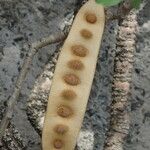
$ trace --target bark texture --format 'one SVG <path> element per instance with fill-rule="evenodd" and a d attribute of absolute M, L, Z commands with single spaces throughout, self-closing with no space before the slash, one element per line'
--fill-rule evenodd
<path fill-rule="evenodd" d="M 129 15 L 127 15 L 125 19 L 121 22 L 119 22 L 119 27 L 117 39 L 116 55 L 114 63 L 114 71 L 112 89 L 112 96 L 111 113 L 110 124 L 108 133 L 104 146 L 104 150 L 123 150 L 123 144 L 128 133 L 130 124 L 129 109 L 130 101 L 129 103 L 128 97 L 130 93 L 130 85 L 132 77 L 132 72 L 134 59 L 135 41 L 136 36 L 135 36 L 137 24 L 136 19 L 136 14 L 133 10 Z"/>

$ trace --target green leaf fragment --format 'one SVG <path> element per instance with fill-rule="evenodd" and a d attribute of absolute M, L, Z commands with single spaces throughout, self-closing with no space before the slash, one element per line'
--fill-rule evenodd
<path fill-rule="evenodd" d="M 131 4 L 133 8 L 134 8 L 138 9 L 140 6 L 141 0 L 132 0 Z"/>
<path fill-rule="evenodd" d="M 118 4 L 123 0 L 96 0 L 96 2 L 105 6 L 113 6 Z"/>

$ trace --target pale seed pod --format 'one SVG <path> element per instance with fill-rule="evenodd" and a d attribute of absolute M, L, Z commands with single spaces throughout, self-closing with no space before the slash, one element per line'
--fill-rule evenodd
<path fill-rule="evenodd" d="M 74 21 L 68 37 L 65 42 L 63 47 L 56 67 L 52 84 L 50 92 L 47 110 L 44 125 L 42 138 L 42 142 L 43 150 L 74 150 L 76 144 L 76 140 L 81 127 L 85 112 L 87 103 L 89 96 L 92 83 L 94 75 L 96 63 L 98 55 L 104 27 L 105 19 L 104 10 L 103 6 L 96 3 L 95 0 L 89 0 L 79 11 Z M 53 143 L 49 142 L 53 140 Z"/>

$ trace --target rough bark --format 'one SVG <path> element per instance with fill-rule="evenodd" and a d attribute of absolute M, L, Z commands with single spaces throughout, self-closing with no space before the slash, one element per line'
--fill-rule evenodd
<path fill-rule="evenodd" d="M 123 150 L 123 144 L 128 133 L 129 129 L 130 122 L 129 109 L 130 102 L 129 102 L 128 98 L 130 91 L 130 85 L 132 74 L 133 63 L 134 57 L 133 58 L 135 47 L 135 42 L 136 24 L 137 26 L 136 17 L 136 13 L 133 11 L 128 15 L 126 17 L 120 24 L 118 32 L 117 40 L 116 55 L 114 65 L 114 71 L 112 87 L 112 97 L 111 112 L 109 129 L 108 131 L 106 140 L 104 146 L 104 150 Z"/>

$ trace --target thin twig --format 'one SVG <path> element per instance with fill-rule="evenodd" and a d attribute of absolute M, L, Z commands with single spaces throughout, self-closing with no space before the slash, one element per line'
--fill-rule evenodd
<path fill-rule="evenodd" d="M 22 69 L 19 76 L 18 77 L 14 91 L 10 99 L 9 99 L 7 108 L 4 114 L 4 116 L 1 122 L 0 127 L 0 142 L 10 121 L 12 117 L 13 113 L 14 107 L 17 102 L 21 89 L 23 83 L 25 78 L 28 71 L 28 69 L 32 61 L 33 57 L 39 49 L 53 43 L 55 43 L 65 39 L 66 35 L 64 33 L 60 33 L 58 34 L 49 36 L 49 37 L 41 39 L 40 41 L 35 43 L 30 46 L 30 50 L 26 58 L 22 67 Z"/>

